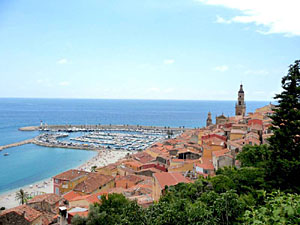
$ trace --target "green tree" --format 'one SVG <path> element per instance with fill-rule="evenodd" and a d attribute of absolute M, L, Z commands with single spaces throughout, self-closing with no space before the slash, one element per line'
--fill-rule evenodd
<path fill-rule="evenodd" d="M 269 139 L 270 147 L 270 159 L 267 166 L 267 178 L 274 186 L 274 187 L 286 190 L 288 189 L 300 193 L 300 179 L 297 179 L 300 173 L 300 75 L 299 66 L 300 62 L 299 60 L 290 66 L 288 74 L 282 78 L 282 86 L 283 90 L 281 94 L 277 94 L 275 98 L 278 102 L 278 107 L 275 111 L 274 115 L 271 117 L 273 121 L 273 125 L 272 129 L 275 134 Z"/>
<path fill-rule="evenodd" d="M 73 225 L 86 225 L 87 219 L 79 216 L 77 215 L 76 215 L 72 218 L 71 223 Z"/>
<path fill-rule="evenodd" d="M 240 160 L 241 164 L 241 166 L 246 167 L 264 167 L 269 159 L 270 156 L 269 155 L 270 152 L 267 145 L 263 145 L 257 146 L 258 145 L 253 146 L 249 145 L 245 145 L 243 148 L 243 150 L 237 155 L 237 159 Z"/>
<path fill-rule="evenodd" d="M 241 169 L 224 167 L 226 168 L 220 169 L 217 172 L 217 176 L 211 179 L 213 180 L 217 179 L 219 180 L 218 176 L 221 175 L 225 176 L 229 178 L 226 182 L 226 178 L 223 178 L 223 182 L 214 182 L 214 188 L 217 192 L 222 186 L 227 186 L 227 190 L 229 188 L 236 190 L 238 194 L 247 194 L 255 191 L 256 190 L 260 190 L 268 188 L 265 181 L 265 171 L 263 168 L 247 167 L 242 167 Z"/>
<path fill-rule="evenodd" d="M 87 225 L 122 224 L 144 224 L 144 213 L 142 208 L 138 205 L 136 201 L 131 201 L 127 199 L 121 194 L 109 194 L 107 198 L 104 195 L 101 199 L 101 204 L 97 203 L 90 206 L 89 213 L 87 221 Z"/>
<path fill-rule="evenodd" d="M 207 209 L 213 213 L 213 216 L 215 220 L 216 218 L 217 223 L 215 224 L 233 224 L 237 222 L 241 214 L 242 215 L 243 214 L 245 206 L 243 202 L 239 199 L 239 195 L 237 194 L 235 190 L 230 190 L 223 193 L 219 194 L 213 191 L 210 191 L 205 193 L 201 196 L 199 200 L 200 200 L 207 205 Z M 214 222 L 214 220 L 210 220 L 213 222 Z"/>
<path fill-rule="evenodd" d="M 265 203 L 245 212 L 243 218 L 242 217 L 243 224 L 274 224 L 278 225 L 285 224 L 300 224 L 300 196 L 296 194 L 286 194 L 278 192 L 272 192 L 269 196 L 265 201 Z"/>
<path fill-rule="evenodd" d="M 16 193 L 15 199 L 19 201 L 19 203 L 23 205 L 24 204 L 26 203 L 29 197 L 29 194 L 22 189 L 21 189 L 17 192 Z"/>

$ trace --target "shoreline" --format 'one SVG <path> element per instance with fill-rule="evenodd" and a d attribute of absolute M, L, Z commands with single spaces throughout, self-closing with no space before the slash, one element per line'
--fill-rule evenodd
<path fill-rule="evenodd" d="M 11 190 L 0 193 L 0 207 L 4 207 L 7 209 L 15 207 L 19 205 L 19 202 L 15 198 L 15 194 L 18 190 L 22 189 L 32 195 L 36 194 L 49 193 L 53 193 L 53 181 L 51 176 L 42 180 Z M 129 151 L 123 150 L 100 150 L 97 154 L 90 159 L 75 167 L 69 169 L 75 169 L 82 170 L 90 172 L 91 167 L 95 165 L 95 166 L 99 167 L 107 165 L 111 163 L 114 163 L 123 158 L 129 153 L 134 153 Z M 55 176 L 56 174 L 52 175 Z"/>

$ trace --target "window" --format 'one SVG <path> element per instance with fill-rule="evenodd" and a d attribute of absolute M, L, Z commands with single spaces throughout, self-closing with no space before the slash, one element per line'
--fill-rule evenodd
<path fill-rule="evenodd" d="M 59 195 L 59 188 L 57 186 L 55 189 L 55 193 Z"/>

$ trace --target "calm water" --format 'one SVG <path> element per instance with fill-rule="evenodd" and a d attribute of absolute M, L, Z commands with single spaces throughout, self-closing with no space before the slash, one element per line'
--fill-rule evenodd
<path fill-rule="evenodd" d="M 175 127 L 181 126 L 192 127 L 203 127 L 205 123 L 208 111 L 212 111 L 212 118 L 223 113 L 227 116 L 234 115 L 235 101 L 184 101 L 154 100 L 95 100 L 61 99 L 0 99 L 0 145 L 9 144 L 37 136 L 38 132 L 20 132 L 17 128 L 25 126 L 39 125 L 41 120 L 49 124 L 124 124 L 155 125 Z M 33 145 L 27 145 L 5 150 L 0 153 L 0 192 L 20 187 L 52 176 L 60 172 L 74 167 L 91 158 L 95 153 L 93 152 L 63 149 L 57 149 L 41 147 Z M 257 108 L 268 104 L 268 102 L 247 101 L 247 112 L 252 112 Z M 6 157 L 2 155 L 7 151 L 10 155 Z"/>

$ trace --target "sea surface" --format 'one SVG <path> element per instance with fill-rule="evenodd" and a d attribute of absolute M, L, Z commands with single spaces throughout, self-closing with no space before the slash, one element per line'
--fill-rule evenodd
<path fill-rule="evenodd" d="M 208 111 L 212 112 L 212 118 L 223 113 L 226 116 L 233 116 L 235 112 L 235 101 L 195 101 L 173 100 L 120 100 L 64 99 L 28 99 L 0 98 L 0 145 L 4 145 L 13 143 L 35 137 L 40 132 L 25 132 L 18 131 L 18 128 L 26 126 L 37 126 L 42 121 L 48 124 L 122 124 L 164 126 L 176 127 L 183 126 L 192 128 L 205 126 Z M 68 169 L 78 166 L 94 156 L 96 152 L 66 149 L 50 148 L 32 145 L 26 145 L 3 150 L 0 154 L 0 193 L 27 185 L 50 177 Z M 269 102 L 257 101 L 247 101 L 247 112 L 253 112 L 257 108 L 269 104 Z M 9 153 L 9 156 L 4 156 L 3 153 Z"/>

